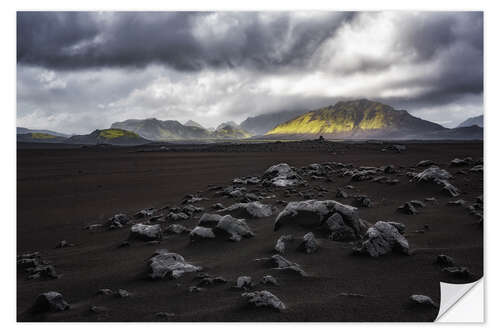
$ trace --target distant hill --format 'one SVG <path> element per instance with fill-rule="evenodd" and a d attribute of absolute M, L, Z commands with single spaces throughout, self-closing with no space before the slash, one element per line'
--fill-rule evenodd
<path fill-rule="evenodd" d="M 365 99 L 339 102 L 334 105 L 311 111 L 278 125 L 266 133 L 265 137 L 277 139 L 292 138 L 313 138 L 321 135 L 331 139 L 369 139 L 373 138 L 386 139 L 432 139 L 437 138 L 441 139 L 452 138 L 456 139 L 463 135 L 463 139 L 474 138 L 482 138 L 482 129 L 472 129 L 468 131 L 455 131 L 447 129 L 438 124 L 415 117 L 404 110 L 396 110 L 391 106 Z"/>
<path fill-rule="evenodd" d="M 247 138 L 251 137 L 251 134 L 242 129 L 238 126 L 234 126 L 229 123 L 225 123 L 227 124 L 222 124 L 218 126 L 216 130 L 212 133 L 215 138 L 224 139 L 240 139 Z"/>
<path fill-rule="evenodd" d="M 240 124 L 240 127 L 246 131 L 254 135 L 261 135 L 266 133 L 275 127 L 279 124 L 287 121 L 297 117 L 305 113 L 307 110 L 295 110 L 293 111 L 283 111 L 264 114 L 253 117 L 249 117 Z"/>
<path fill-rule="evenodd" d="M 158 141 L 181 140 L 202 140 L 225 139 L 238 139 L 250 137 L 251 135 L 245 131 L 239 128 L 237 124 L 233 122 L 229 122 L 219 125 L 215 131 L 211 131 L 198 126 L 186 125 L 188 122 L 184 125 L 177 121 L 171 120 L 162 121 L 154 118 L 140 120 L 134 119 L 126 120 L 122 122 L 116 122 L 111 125 L 111 128 L 117 128 L 132 131 L 149 140 Z"/>
<path fill-rule="evenodd" d="M 72 135 L 57 132 L 49 130 L 39 129 L 32 129 L 21 127 L 16 127 L 16 133 L 19 134 L 38 133 L 47 134 L 58 137 L 64 137 L 66 138 L 71 136 Z"/>
<path fill-rule="evenodd" d="M 116 122 L 111 125 L 111 128 L 117 128 L 132 131 L 149 140 L 159 141 L 163 141 L 185 139 L 205 139 L 211 137 L 210 132 L 206 129 L 194 126 L 186 126 L 175 120 L 168 120 L 162 121 L 154 118 L 140 120 L 134 119 L 126 120 L 122 122 Z"/>
<path fill-rule="evenodd" d="M 96 130 L 91 133 L 87 135 L 75 135 L 65 140 L 64 143 L 75 144 L 80 144 L 91 145 L 102 144 L 125 145 L 138 145 L 151 142 L 141 137 L 135 133 L 130 131 L 119 129 L 104 129 L 102 130 Z"/>
<path fill-rule="evenodd" d="M 240 127 L 236 122 L 232 121 L 226 121 L 228 122 L 224 122 L 217 126 L 216 131 L 218 130 L 226 127 L 229 126 L 233 128 L 239 129 Z"/>
<path fill-rule="evenodd" d="M 192 120 L 188 120 L 188 121 L 184 123 L 184 126 L 192 126 L 201 128 L 205 128 L 202 125 Z"/>
<path fill-rule="evenodd" d="M 467 119 L 463 122 L 456 127 L 465 127 L 474 126 L 484 127 L 483 124 L 483 115 L 479 115 L 481 116 L 472 117 Z"/>
<path fill-rule="evenodd" d="M 18 134 L 17 135 L 17 142 L 46 143 L 60 143 L 64 142 L 67 138 L 66 137 L 51 135 L 53 134 L 42 133 L 36 132 L 38 133 L 34 133 L 28 132 L 30 133 Z"/>

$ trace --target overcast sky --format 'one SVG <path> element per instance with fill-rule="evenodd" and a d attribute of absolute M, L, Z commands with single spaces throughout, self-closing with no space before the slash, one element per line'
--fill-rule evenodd
<path fill-rule="evenodd" d="M 67 133 L 87 133 L 97 128 L 108 128 L 112 122 L 133 118 L 175 119 L 184 122 L 191 118 L 206 126 L 215 126 L 224 121 L 232 120 L 240 122 L 250 116 L 276 111 L 303 108 L 307 110 L 332 104 L 337 101 L 363 97 L 387 103 L 398 109 L 405 109 L 416 116 L 452 127 L 469 117 L 483 114 L 483 14 L 476 12 L 324 12 L 158 12 L 106 13 L 86 12 L 22 12 L 17 14 L 17 126 L 55 130 Z"/>

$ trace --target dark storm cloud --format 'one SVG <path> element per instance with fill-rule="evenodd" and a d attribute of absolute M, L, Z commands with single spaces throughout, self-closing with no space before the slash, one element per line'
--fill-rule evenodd
<path fill-rule="evenodd" d="M 20 12 L 17 16 L 17 57 L 18 63 L 36 65 L 54 69 L 71 69 L 103 67 L 141 67 L 153 63 L 161 63 L 182 71 L 197 71 L 206 67 L 227 68 L 246 66 L 262 69 L 268 69 L 276 66 L 301 64 L 310 57 L 326 38 L 330 37 L 341 24 L 351 19 L 355 15 L 349 12 L 331 13 L 321 20 L 311 20 L 295 23 L 288 13 L 272 13 L 263 15 L 259 13 L 224 13 L 219 14 L 203 12 L 104 13 Z M 228 30 L 218 30 L 217 25 L 227 26 Z M 204 33 L 212 28 L 216 28 L 212 34 Z M 215 15 L 214 20 L 209 20 Z"/>
<path fill-rule="evenodd" d="M 354 98 L 370 98 L 450 126 L 482 112 L 483 80 L 483 14 L 478 12 L 154 12 L 19 12 L 17 16 L 17 76 L 18 124 L 27 127 L 46 127 L 64 132 L 87 132 L 127 118 L 194 119 L 210 127 L 227 120 L 241 121 L 247 117 L 269 112 L 294 109 L 311 109 Z"/>

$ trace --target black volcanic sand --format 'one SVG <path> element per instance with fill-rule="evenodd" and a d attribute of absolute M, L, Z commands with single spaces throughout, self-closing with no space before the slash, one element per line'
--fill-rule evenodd
<path fill-rule="evenodd" d="M 440 293 L 439 282 L 465 283 L 475 281 L 483 275 L 483 231 L 476 218 L 463 207 L 447 206 L 450 198 L 441 193 L 439 185 L 410 183 L 406 174 L 419 160 L 432 159 L 456 176 L 452 183 L 462 191 L 460 198 L 470 202 L 483 193 L 483 173 L 456 174 L 471 167 L 449 167 L 449 161 L 456 157 L 483 158 L 483 142 L 437 143 L 408 143 L 405 153 L 381 152 L 383 145 L 375 143 L 354 144 L 310 142 L 260 145 L 260 152 L 253 145 L 232 147 L 191 149 L 185 151 L 137 152 L 150 149 L 103 147 L 79 149 L 18 149 L 17 170 L 17 254 L 37 251 L 54 265 L 62 277 L 54 280 L 28 280 L 25 271 L 17 269 L 17 312 L 19 321 L 156 321 L 155 312 L 166 312 L 176 314 L 167 320 L 180 321 L 433 321 L 439 309 L 411 306 L 408 297 L 413 294 L 429 295 L 439 304 Z M 179 205 L 185 194 L 200 192 L 210 200 L 194 204 L 208 208 L 217 201 L 227 205 L 235 201 L 216 196 L 207 189 L 209 184 L 230 185 L 234 177 L 262 174 L 269 166 L 282 162 L 298 167 L 329 161 L 351 163 L 355 166 L 371 166 L 396 165 L 401 183 L 395 185 L 381 184 L 367 181 L 351 182 L 350 177 L 332 176 L 333 183 L 309 180 L 309 185 L 322 185 L 330 191 L 322 199 L 331 199 L 350 204 L 352 199 L 335 199 L 336 188 L 351 184 L 356 189 L 346 191 L 352 194 L 367 194 L 374 202 L 374 208 L 360 208 L 360 216 L 371 223 L 381 220 L 406 223 L 412 255 L 390 254 L 377 258 L 353 255 L 350 243 L 334 242 L 317 233 L 321 243 L 320 252 L 308 255 L 288 247 L 285 257 L 300 264 L 310 276 L 304 277 L 272 269 L 272 265 L 253 260 L 272 255 L 277 237 L 287 232 L 302 237 L 309 230 L 284 228 L 273 233 L 273 223 L 276 213 L 270 218 L 246 220 L 257 236 L 235 243 L 218 238 L 191 244 L 187 234 L 170 236 L 156 246 L 134 241 L 130 247 L 118 248 L 119 243 L 128 238 L 129 229 L 92 231 L 84 230 L 85 225 L 103 222 L 114 213 L 123 212 L 131 214 L 143 208 Z M 230 283 L 207 287 L 205 291 L 190 293 L 188 287 L 196 284 L 195 273 L 186 274 L 177 280 L 147 280 L 147 260 L 159 247 L 182 254 L 188 261 L 204 267 L 204 272 L 225 277 Z M 282 312 L 248 306 L 239 291 L 231 288 L 238 276 L 249 275 L 256 281 L 268 273 L 279 279 L 280 286 L 256 286 L 255 290 L 267 289 L 280 298 L 288 307 Z M 71 310 L 58 313 L 32 314 L 29 310 L 38 294 L 51 290 L 60 291 L 71 305 Z M 468 267 L 473 275 L 470 279 L 450 278 L 434 263 L 436 256 L 442 253 L 454 257 L 459 265 Z M 403 202 L 415 199 L 422 200 L 427 197 L 436 197 L 438 204 L 430 203 L 415 216 L 404 215 L 396 210 Z M 128 298 L 95 295 L 99 288 L 125 289 L 134 294 Z M 278 198 L 265 200 L 281 210 L 275 199 L 301 200 L 297 195 L 283 199 L 283 190 L 275 190 Z M 109 311 L 104 314 L 95 314 L 88 310 L 93 305 L 106 307 Z M 76 246 L 56 250 L 58 242 L 64 239 Z M 186 222 L 168 222 L 163 224 L 180 223 L 192 227 L 197 223 L 199 215 Z M 431 228 L 424 233 L 414 233 L 426 224 Z M 341 296 L 341 293 L 362 294 L 366 297 Z M 259 187 L 249 184 L 248 190 Z"/>

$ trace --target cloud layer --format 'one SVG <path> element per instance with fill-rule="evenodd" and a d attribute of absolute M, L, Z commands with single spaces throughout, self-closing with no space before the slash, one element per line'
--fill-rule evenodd
<path fill-rule="evenodd" d="M 166 13 L 20 12 L 17 18 L 17 80 L 18 126 L 48 128 L 65 132 L 83 133 L 127 118 L 194 119 L 210 127 L 227 120 L 242 121 L 248 116 L 280 110 L 303 108 L 308 109 L 334 103 L 336 100 L 361 97 L 373 98 L 410 111 L 415 115 L 452 127 L 468 117 L 482 113 L 483 75 L 483 14 L 476 12 L 171 12 Z"/>

